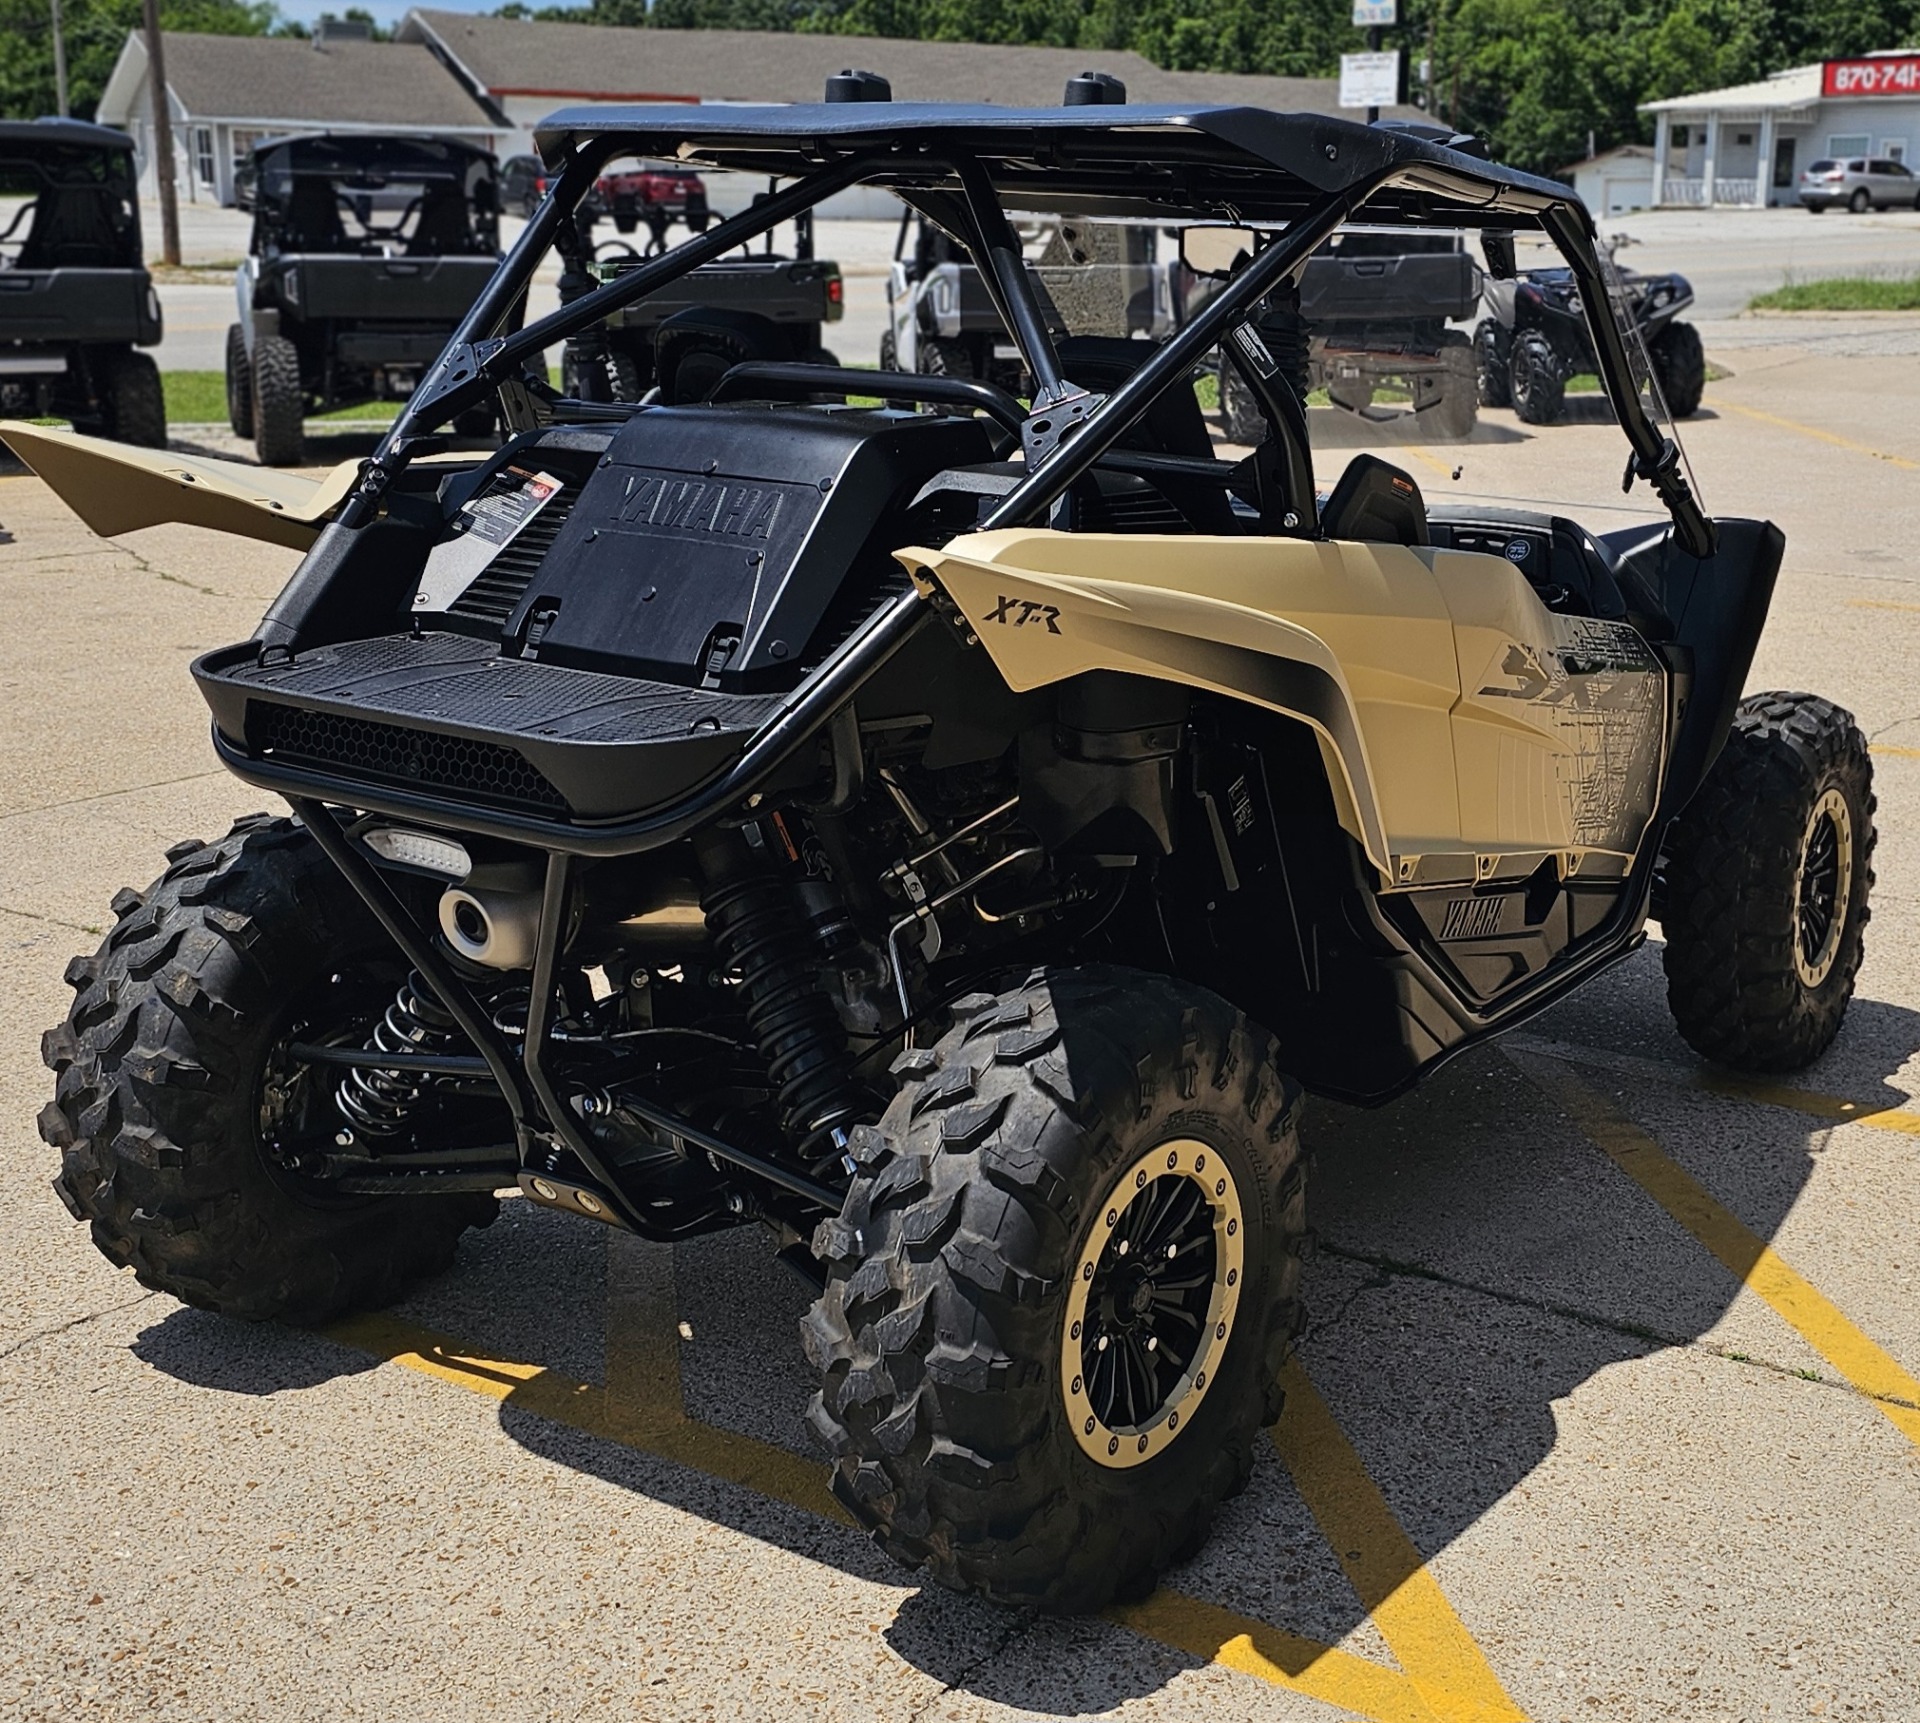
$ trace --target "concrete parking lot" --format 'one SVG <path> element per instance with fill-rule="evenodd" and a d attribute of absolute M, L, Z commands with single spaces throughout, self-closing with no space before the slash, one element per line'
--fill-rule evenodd
<path fill-rule="evenodd" d="M 1847 1031 L 1817 1067 L 1787 1082 L 1736 1082 L 1702 1067 L 1669 1028 L 1656 941 L 1567 1004 L 1378 1113 L 1314 1107 L 1310 1328 L 1269 1453 L 1204 1550 L 1148 1602 L 1089 1621 L 1036 1620 L 925 1589 L 887 1564 L 832 1508 L 798 1422 L 809 1386 L 795 1331 L 806 1297 L 748 1233 L 656 1248 L 511 1201 L 444 1278 L 394 1310 L 318 1333 L 230 1324 L 146 1293 L 99 1257 L 47 1188 L 54 1161 L 32 1124 L 50 1091 L 36 1038 L 66 1010 L 63 965 L 98 941 L 114 889 L 157 872 L 160 850 L 260 804 L 212 765 L 187 659 L 248 631 L 294 561 L 285 552 L 160 527 L 112 545 L 94 539 L 30 476 L 0 478 L 0 926 L 0 1712 L 33 1719 L 909 1718 L 1543 1719 L 1912 1719 L 1920 1652 L 1920 838 L 1920 369 L 1920 321 L 1773 323 L 1726 362 L 1687 443 L 1711 508 L 1779 519 L 1789 556 L 1752 685 L 1817 689 L 1853 708 L 1874 744 L 1881 830 L 1869 954 Z M 1406 452 L 1428 494 L 1513 496 L 1527 440 L 1552 438 L 1561 506 L 1598 526 L 1622 508 L 1618 433 L 1594 423 L 1531 432 L 1495 413 L 1475 443 Z M 363 454 L 364 438 L 320 441 L 316 459 Z"/>

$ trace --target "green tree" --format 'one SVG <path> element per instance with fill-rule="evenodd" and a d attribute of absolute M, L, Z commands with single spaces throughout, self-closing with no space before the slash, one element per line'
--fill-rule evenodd
<path fill-rule="evenodd" d="M 47 0 L 0 0 L 0 117 L 33 118 L 57 112 L 50 13 Z M 67 56 L 71 110 L 76 117 L 90 118 L 129 32 L 139 28 L 143 19 L 140 0 L 62 0 L 63 30 Z M 273 29 L 278 17 L 270 0 L 161 0 L 160 19 L 164 30 L 235 35 L 263 35 Z"/>

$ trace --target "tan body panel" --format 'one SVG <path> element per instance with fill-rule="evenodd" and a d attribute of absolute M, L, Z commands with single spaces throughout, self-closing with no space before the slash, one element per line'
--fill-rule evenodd
<path fill-rule="evenodd" d="M 953 597 L 1011 687 L 1023 691 L 1099 668 L 1159 677 L 1262 705 L 1305 720 L 1319 735 L 1343 821 L 1390 884 L 1523 875 L 1551 854 L 1575 870 L 1592 855 L 1629 859 L 1650 815 L 1665 744 L 1665 673 L 1630 627 L 1551 614 L 1504 557 L 1380 544 L 1252 538 L 1081 534 L 1022 529 L 956 538 L 943 551 L 905 550 L 900 560 Z"/>
<path fill-rule="evenodd" d="M 155 525 L 179 521 L 304 551 L 345 499 L 357 476 L 359 462 L 343 462 L 319 479 L 241 462 L 131 446 L 64 429 L 0 420 L 0 438 L 58 494 L 95 533 L 109 537 Z"/>

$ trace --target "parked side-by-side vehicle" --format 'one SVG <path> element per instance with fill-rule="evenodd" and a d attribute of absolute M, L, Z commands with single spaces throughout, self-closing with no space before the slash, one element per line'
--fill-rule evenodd
<path fill-rule="evenodd" d="M 66 418 L 85 431 L 137 445 L 164 447 L 166 419 L 159 371 L 146 349 L 159 344 L 162 329 L 160 305 L 143 258 L 132 140 L 116 130 L 68 119 L 0 123 L 0 411 L 16 415 Z"/>
<path fill-rule="evenodd" d="M 182 517 L 309 548 L 256 630 L 195 662 L 219 759 L 286 809 L 174 847 L 151 887 L 118 895 L 105 942 L 69 968 L 73 1009 L 46 1037 L 59 1194 L 109 1259 L 170 1296 L 242 1317 L 310 1322 L 397 1298 L 515 1189 L 548 1210 L 666 1242 L 748 1224 L 815 1287 L 799 1340 L 818 1377 L 805 1418 L 847 1511 L 904 1565 L 991 1599 L 1067 1612 L 1137 1595 L 1199 1547 L 1220 1504 L 1248 1481 L 1304 1312 L 1306 1094 L 1376 1106 L 1625 959 L 1658 914 L 1674 1020 L 1703 1056 L 1749 1071 L 1803 1066 L 1840 1032 L 1861 957 L 1875 831 L 1869 755 L 1850 716 L 1812 693 L 1743 694 L 1784 550 L 1776 525 L 1707 513 L 1574 193 L 1439 139 L 1307 113 L 1084 100 L 1050 109 L 889 102 L 881 79 L 848 73 L 823 104 L 594 106 L 554 114 L 538 132 L 554 186 L 367 459 L 309 485 L 232 462 L 169 463 L 59 430 L 0 427 L 85 517 L 113 530 Z M 1566 496 L 1564 441 L 1514 436 L 1463 485 L 1437 460 L 1415 472 L 1312 402 L 1303 349 L 1268 344 L 1259 308 L 1290 300 L 1315 252 L 1345 228 L 1485 236 L 1489 272 L 1511 278 L 1516 232 L 1558 248 L 1617 427 L 1627 487 L 1594 516 Z M 556 388 L 552 360 L 783 224 L 856 185 L 885 187 L 961 247 L 1027 380 L 854 368 L 790 351 L 749 306 L 724 308 L 745 354 L 639 400 Z M 1015 224 L 1032 218 L 1175 227 L 1185 267 L 1217 290 L 1163 341 L 1095 331 L 1037 289 Z M 578 210 L 609 161 L 630 156 L 773 180 L 751 208 L 598 280 Z M 1261 411 L 1254 447 L 1215 441 L 1195 386 L 1223 356 Z M 501 416 L 503 446 L 462 452 L 439 433 L 479 411 Z M 555 251 L 569 296 L 523 321 L 527 290 Z"/>
<path fill-rule="evenodd" d="M 366 133 L 295 136 L 264 140 L 252 152 L 248 177 L 253 221 L 248 255 L 236 273 L 237 320 L 228 331 L 225 391 L 233 434 L 251 439 L 264 465 L 292 465 L 302 458 L 305 418 L 340 407 L 407 398 L 491 280 L 499 260 L 497 169 L 491 153 L 461 141 Z M 494 422 L 490 406 L 472 408 L 456 428 L 465 435 L 484 434 Z"/>

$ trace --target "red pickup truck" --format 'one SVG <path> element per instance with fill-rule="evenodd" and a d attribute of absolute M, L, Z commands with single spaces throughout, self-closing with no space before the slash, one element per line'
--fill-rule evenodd
<path fill-rule="evenodd" d="M 675 221 L 682 221 L 695 234 L 704 230 L 710 218 L 705 187 L 697 173 L 683 168 L 640 161 L 604 174 L 596 181 L 593 197 L 597 212 L 610 216 L 618 233 L 631 234 L 644 224 L 650 233 L 649 253 L 664 251 L 666 232 Z"/>

